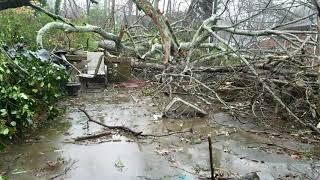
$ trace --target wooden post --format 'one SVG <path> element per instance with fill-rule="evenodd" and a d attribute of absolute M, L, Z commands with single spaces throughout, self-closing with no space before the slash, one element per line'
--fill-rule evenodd
<path fill-rule="evenodd" d="M 211 136 L 209 133 L 208 137 L 209 149 L 210 165 L 211 175 L 211 180 L 214 180 L 215 179 L 214 174 L 213 160 L 212 153 L 212 145 Z"/>

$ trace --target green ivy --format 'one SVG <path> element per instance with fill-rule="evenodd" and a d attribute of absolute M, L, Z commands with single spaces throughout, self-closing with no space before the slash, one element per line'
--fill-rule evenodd
<path fill-rule="evenodd" d="M 4 138 L 11 138 L 13 134 L 19 132 L 23 129 L 35 125 L 34 122 L 39 114 L 43 112 L 47 112 L 50 118 L 56 115 L 56 110 L 53 105 L 63 96 L 63 91 L 68 79 L 68 77 L 64 69 L 50 62 L 41 62 L 40 60 L 33 58 L 19 57 L 12 60 L 8 58 L 2 53 L 0 53 L 0 140 Z"/>

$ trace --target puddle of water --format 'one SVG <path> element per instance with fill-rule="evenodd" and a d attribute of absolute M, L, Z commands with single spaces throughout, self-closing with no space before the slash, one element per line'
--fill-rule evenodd
<path fill-rule="evenodd" d="M 214 143 L 214 166 L 229 172 L 241 175 L 252 172 L 257 171 L 261 179 L 273 179 L 290 173 L 301 175 L 305 173 L 313 175 L 310 167 L 311 161 L 290 158 L 290 154 L 276 154 L 274 151 L 270 152 L 259 149 L 261 143 L 265 143 L 271 140 L 280 141 L 269 137 L 261 137 L 257 135 L 215 124 L 207 118 L 179 119 L 158 119 L 153 117 L 159 113 L 156 107 L 152 106 L 153 102 L 147 97 L 138 97 L 137 92 L 119 91 L 121 92 L 91 93 L 82 94 L 80 97 L 71 99 L 66 102 L 68 108 L 60 121 L 39 131 L 38 140 L 32 143 L 9 146 L 6 153 L 0 154 L 0 171 L 8 171 L 9 179 L 47 179 L 61 173 L 63 174 L 57 178 L 82 180 L 93 179 L 146 179 L 150 178 L 157 179 L 165 178 L 170 179 L 196 179 L 195 175 L 188 173 L 187 171 L 195 173 L 197 168 L 201 174 L 209 175 L 208 150 L 206 136 L 211 133 Z M 188 133 L 162 138 L 142 140 L 137 141 L 128 137 L 115 135 L 88 142 L 76 144 L 67 143 L 63 141 L 76 137 L 95 133 L 104 129 L 100 126 L 89 122 L 89 129 L 85 129 L 87 117 L 77 109 L 79 107 L 85 108 L 92 118 L 109 125 L 122 125 L 147 134 L 164 133 L 185 130 L 192 128 L 193 134 Z M 222 113 L 214 114 L 214 120 L 228 124 L 234 124 L 233 119 Z M 298 143 L 286 143 L 290 147 L 301 148 Z M 51 162 L 63 162 L 56 167 L 50 167 Z M 268 147 L 276 150 L 278 147 Z M 318 149 L 313 146 L 308 149 Z M 67 169 L 67 173 L 62 173 Z M 73 166 L 69 165 L 74 162 Z"/>
<path fill-rule="evenodd" d="M 107 143 L 99 144 L 83 146 L 79 147 L 79 145 L 67 145 L 63 147 L 64 151 L 63 156 L 69 159 L 79 160 L 76 164 L 76 169 L 71 171 L 66 178 L 75 179 L 90 179 L 94 177 L 96 179 L 119 179 L 123 178 L 128 179 L 135 179 L 140 175 L 144 175 L 145 164 L 143 158 L 143 154 L 136 143 L 111 142 Z"/>

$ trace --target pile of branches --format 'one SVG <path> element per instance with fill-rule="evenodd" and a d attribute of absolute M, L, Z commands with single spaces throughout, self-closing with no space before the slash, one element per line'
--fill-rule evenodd
<path fill-rule="evenodd" d="M 175 96 L 183 99 L 206 110 L 213 106 L 217 107 L 217 103 L 236 117 L 241 117 L 251 119 L 264 120 L 270 124 L 278 122 L 281 127 L 285 123 L 291 128 L 292 124 L 296 128 L 310 128 L 316 132 L 320 132 L 316 127 L 319 122 L 320 108 L 319 99 L 320 101 L 318 75 L 318 68 L 306 65 L 310 59 L 306 58 L 305 64 L 295 63 L 294 58 L 290 59 L 285 56 L 276 56 L 266 59 L 256 58 L 250 61 L 250 67 L 244 64 L 240 64 L 234 66 L 204 67 L 194 67 L 184 72 L 175 67 L 170 68 L 158 75 L 158 79 L 162 79 L 162 83 L 156 92 L 163 92 L 174 99 Z M 250 71 L 251 66 L 258 75 Z"/>
<path fill-rule="evenodd" d="M 318 93 L 319 87 L 319 74 L 318 70 L 319 66 L 319 45 L 317 39 L 314 35 L 317 31 L 302 32 L 298 31 L 274 30 L 260 30 L 256 31 L 248 30 L 242 30 L 232 27 L 222 26 L 218 24 L 218 16 L 214 15 L 205 20 L 194 35 L 192 41 L 187 43 L 180 43 L 180 50 L 184 48 L 187 50 L 183 63 L 175 65 L 166 65 L 162 67 L 149 65 L 149 67 L 161 69 L 165 69 L 158 77 L 163 83 L 160 89 L 167 89 L 167 93 L 170 97 L 174 97 L 174 94 L 189 96 L 189 104 L 197 104 L 201 101 L 206 105 L 216 104 L 218 101 L 235 116 L 244 114 L 249 115 L 258 119 L 277 120 L 283 120 L 296 127 L 307 127 L 320 134 L 320 130 L 316 127 L 319 122 L 319 97 Z M 236 35 L 252 36 L 266 36 L 278 42 L 279 37 L 292 44 L 292 47 L 278 47 L 277 50 L 251 49 L 250 48 L 242 49 L 219 35 L 220 31 L 230 32 L 232 38 Z M 200 57 L 195 56 L 195 52 L 200 51 L 202 55 L 205 52 L 200 48 L 210 48 L 211 46 L 219 50 L 217 51 L 211 51 Z M 217 66 L 214 64 L 206 64 L 207 60 L 211 62 L 220 61 L 225 58 L 229 63 L 224 64 L 224 66 Z M 210 36 L 216 39 L 219 43 L 212 43 L 206 44 L 202 41 Z M 150 55 L 153 50 L 158 48 L 154 45 L 152 49 L 145 55 Z M 305 34 L 302 38 L 294 34 Z M 136 62 L 134 66 L 140 66 Z M 317 49 L 315 52 L 310 49 Z"/>

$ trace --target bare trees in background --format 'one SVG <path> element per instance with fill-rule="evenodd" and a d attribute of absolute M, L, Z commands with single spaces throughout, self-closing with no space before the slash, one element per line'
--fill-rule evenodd
<path fill-rule="evenodd" d="M 202 21 L 209 18 L 212 14 L 213 6 L 213 0 L 192 0 L 188 9 L 187 13 L 191 20 L 200 20 Z"/>

